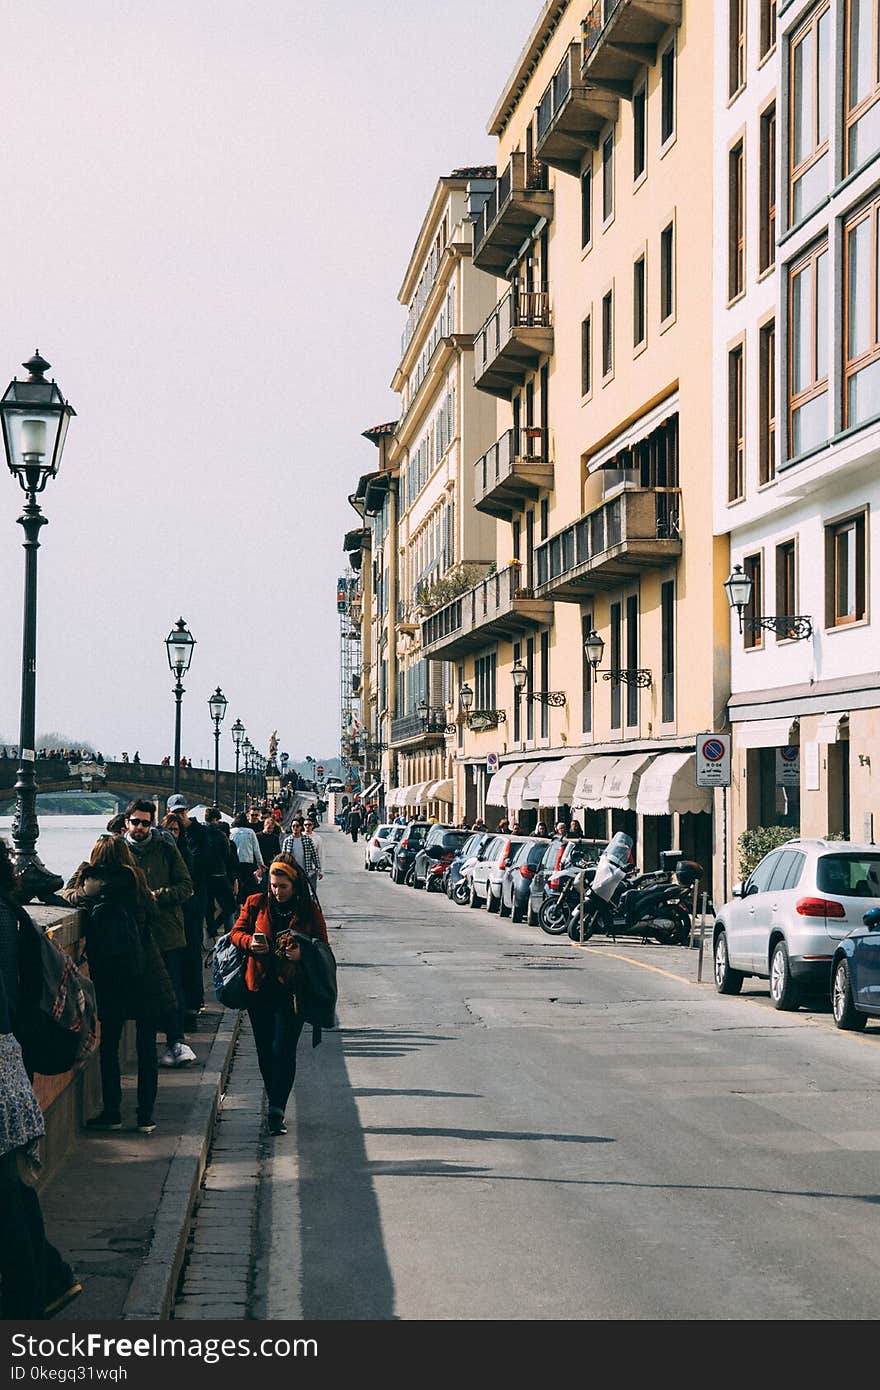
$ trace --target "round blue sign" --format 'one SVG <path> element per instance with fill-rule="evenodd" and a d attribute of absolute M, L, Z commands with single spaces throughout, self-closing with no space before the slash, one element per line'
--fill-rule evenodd
<path fill-rule="evenodd" d="M 710 762 L 714 763 L 722 760 L 725 756 L 726 751 L 724 743 L 716 739 L 709 739 L 703 744 L 702 751 L 704 757 Z"/>

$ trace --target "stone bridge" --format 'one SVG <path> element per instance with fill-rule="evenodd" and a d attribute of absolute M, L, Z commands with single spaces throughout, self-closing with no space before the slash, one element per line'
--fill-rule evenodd
<path fill-rule="evenodd" d="M 173 793 L 174 768 L 169 766 L 124 762 L 68 762 L 61 758 L 36 759 L 37 793 L 87 790 L 115 795 L 122 805 L 139 796 L 160 798 L 160 813 L 164 814 L 165 799 Z M 179 768 L 179 790 L 194 803 L 212 804 L 214 797 L 214 774 L 211 768 Z M 17 768 L 17 758 L 0 758 L 0 803 L 14 799 Z M 235 778 L 234 772 L 220 771 L 219 776 L 219 803 L 223 812 L 232 813 Z M 246 787 L 244 772 L 239 772 L 239 804 L 243 807 Z M 249 780 L 250 791 L 254 790 L 254 775 Z"/>

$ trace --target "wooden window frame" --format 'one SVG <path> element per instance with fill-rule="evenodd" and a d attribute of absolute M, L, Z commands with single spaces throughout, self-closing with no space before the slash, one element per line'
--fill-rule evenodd
<path fill-rule="evenodd" d="M 745 340 L 741 339 L 728 350 L 728 505 L 742 501 L 745 495 Z"/>
<path fill-rule="evenodd" d="M 760 57 L 762 61 L 766 58 L 776 45 L 777 31 L 777 0 L 761 0 L 760 25 Z"/>
<path fill-rule="evenodd" d="M 849 78 L 850 70 L 852 23 L 852 0 L 846 0 L 845 11 L 844 44 L 844 89 L 845 93 L 844 110 L 844 152 L 845 167 L 847 174 L 859 166 L 850 162 L 850 134 L 852 129 L 870 109 L 880 101 L 880 0 L 873 0 L 873 35 L 875 47 L 874 57 L 875 65 L 873 89 L 854 106 L 850 106 Z"/>
<path fill-rule="evenodd" d="M 795 184 L 828 153 L 830 147 L 829 136 L 820 142 L 818 137 L 821 103 L 827 97 L 821 90 L 819 78 L 818 45 L 819 24 L 824 15 L 830 15 L 830 0 L 825 0 L 792 35 L 789 41 L 789 190 L 789 223 L 793 217 Z M 794 166 L 795 96 L 794 70 L 795 66 L 795 50 L 812 31 L 814 41 L 814 71 L 812 75 L 814 107 L 814 144 L 809 153 L 803 157 L 799 165 Z"/>
<path fill-rule="evenodd" d="M 746 83 L 746 22 L 747 0 L 728 0 L 728 42 L 729 46 L 728 67 L 728 97 L 730 101 L 742 91 Z"/>
<path fill-rule="evenodd" d="M 795 410 L 829 392 L 829 376 L 818 377 L 818 265 L 820 256 L 829 254 L 828 241 L 823 239 L 792 264 L 788 273 L 787 301 L 788 323 L 788 358 L 787 369 L 788 423 L 789 454 L 792 458 L 793 424 Z M 812 322 L 810 328 L 810 358 L 813 374 L 810 384 L 802 388 L 796 396 L 793 391 L 794 345 L 792 330 L 793 314 L 793 287 L 796 279 L 808 266 L 812 266 Z"/>
<path fill-rule="evenodd" d="M 661 635 L 661 722 L 668 725 L 674 724 L 676 715 L 675 680 L 676 592 L 675 579 L 661 581 L 660 588 Z M 668 684 L 672 685 L 671 690 L 667 690 Z"/>
<path fill-rule="evenodd" d="M 728 151 L 728 302 L 732 303 L 745 292 L 746 276 L 746 182 L 745 139 L 742 135 Z"/>
<path fill-rule="evenodd" d="M 777 397 L 776 370 L 776 323 L 775 316 L 759 325 L 759 487 L 774 481 L 776 475 Z"/>
<path fill-rule="evenodd" d="M 593 724 L 593 695 L 594 675 L 593 668 L 587 657 L 585 648 L 583 649 L 582 680 L 582 733 L 591 735 Z M 581 624 L 582 640 L 584 643 L 594 627 L 594 616 L 592 610 L 581 613 Z"/>
<path fill-rule="evenodd" d="M 878 258 L 880 254 L 880 194 L 848 218 L 844 224 L 843 273 L 844 284 L 843 293 L 843 413 L 844 429 L 852 424 L 849 413 L 849 383 L 851 378 L 880 358 L 880 275 L 878 271 Z M 869 273 L 872 277 L 867 296 L 870 307 L 870 346 L 853 358 L 849 357 L 850 303 L 850 239 L 856 229 L 867 221 L 871 223 L 871 250 L 869 256 Z"/>
<path fill-rule="evenodd" d="M 868 509 L 864 507 L 846 516 L 831 520 L 825 524 L 826 592 L 826 630 L 830 632 L 864 623 L 868 617 Z M 840 537 L 851 530 L 854 534 L 856 542 L 855 561 L 855 593 L 856 611 L 852 614 L 839 613 L 838 562 Z"/>
<path fill-rule="evenodd" d="M 776 191 L 777 136 L 776 105 L 775 100 L 761 112 L 760 119 L 759 179 L 760 183 L 759 198 L 759 274 L 764 274 L 776 264 L 776 226 L 777 214 Z"/>
<path fill-rule="evenodd" d="M 647 250 L 643 249 L 633 262 L 633 349 L 635 356 L 647 346 Z M 642 268 L 639 276 L 639 267 Z"/>
<path fill-rule="evenodd" d="M 798 563 L 798 552 L 796 538 L 790 538 L 777 544 L 775 550 L 775 571 L 776 611 L 777 615 L 790 617 L 798 613 L 798 590 L 799 586 Z M 792 640 L 781 628 L 777 627 L 775 634 L 777 643 Z"/>
<path fill-rule="evenodd" d="M 764 609 L 763 574 L 763 551 L 758 551 L 743 558 L 743 569 L 747 576 L 752 579 L 752 588 L 751 597 L 744 611 L 744 618 L 749 620 L 762 618 Z M 744 625 L 743 642 L 746 650 L 762 650 L 764 646 L 764 631 L 759 627 L 753 627 L 750 621 Z"/>

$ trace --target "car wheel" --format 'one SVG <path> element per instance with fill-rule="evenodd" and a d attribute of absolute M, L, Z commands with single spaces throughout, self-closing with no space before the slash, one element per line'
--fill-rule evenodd
<path fill-rule="evenodd" d="M 539 925 L 539 918 L 537 913 L 533 908 L 530 900 L 526 916 L 527 924 L 534 927 Z"/>
<path fill-rule="evenodd" d="M 416 886 L 414 867 L 412 866 L 407 870 L 404 880 L 405 886 L 412 887 Z"/>
<path fill-rule="evenodd" d="M 853 998 L 849 964 L 846 959 L 841 959 L 835 968 L 832 985 L 832 1008 L 835 1025 L 841 1030 L 860 1031 L 867 1025 L 867 1014 L 856 1009 Z"/>
<path fill-rule="evenodd" d="M 481 901 L 475 890 L 473 882 L 471 882 L 468 900 L 468 906 L 473 909 L 477 908 L 481 905 Z"/>
<path fill-rule="evenodd" d="M 371 872 L 375 870 L 375 864 L 370 860 L 365 861 L 365 866 L 368 872 Z"/>
<path fill-rule="evenodd" d="M 399 873 L 397 866 L 394 864 L 391 869 L 391 879 L 395 884 L 399 884 L 400 880 Z"/>
<path fill-rule="evenodd" d="M 504 898 L 502 893 L 498 901 L 498 913 L 500 917 L 507 917 L 511 915 L 511 910 L 505 903 Z"/>
<path fill-rule="evenodd" d="M 770 962 L 770 995 L 775 1008 L 781 1011 L 793 1011 L 799 1008 L 801 1000 L 801 992 L 792 977 L 787 947 L 784 941 L 778 941 L 773 949 Z"/>
<path fill-rule="evenodd" d="M 486 908 L 489 913 L 495 913 L 499 911 L 500 903 L 500 897 L 496 897 L 491 887 L 487 886 Z"/>
<path fill-rule="evenodd" d="M 721 929 L 716 939 L 714 951 L 714 976 L 716 991 L 721 994 L 738 994 L 742 988 L 744 976 L 741 972 L 733 970 L 730 965 L 726 933 Z"/>
<path fill-rule="evenodd" d="M 511 921 L 514 923 L 522 923 L 524 916 L 524 911 L 521 905 L 519 905 L 515 899 L 511 908 Z"/>

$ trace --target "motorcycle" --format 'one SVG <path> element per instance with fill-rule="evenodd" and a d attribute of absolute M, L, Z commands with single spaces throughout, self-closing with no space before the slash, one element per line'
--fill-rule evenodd
<path fill-rule="evenodd" d="M 677 864 L 675 878 L 663 870 L 643 875 L 633 872 L 632 840 L 622 832 L 617 832 L 601 855 L 592 882 L 585 893 L 582 938 L 579 901 L 569 917 L 568 932 L 572 940 L 587 940 L 597 932 L 603 932 L 614 940 L 621 935 L 640 935 L 646 940 L 651 936 L 661 944 L 678 945 L 687 942 L 691 928 L 690 914 L 683 901 L 684 895 L 702 873 L 700 866 L 683 860 Z"/>
<path fill-rule="evenodd" d="M 539 925 L 546 934 L 553 935 L 560 935 L 566 932 L 572 912 L 579 912 L 580 895 L 579 882 L 579 874 L 575 871 L 566 876 L 559 891 L 545 898 L 538 912 Z M 594 873 L 594 869 L 584 869 L 585 885 L 591 881 Z"/>

